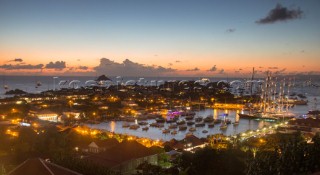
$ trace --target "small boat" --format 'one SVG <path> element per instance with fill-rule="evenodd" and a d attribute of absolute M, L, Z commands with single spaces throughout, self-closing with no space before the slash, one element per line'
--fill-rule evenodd
<path fill-rule="evenodd" d="M 204 122 L 210 122 L 214 121 L 213 117 L 209 116 L 207 116 L 204 120 Z"/>
<path fill-rule="evenodd" d="M 143 127 L 142 130 L 144 131 L 148 131 L 149 129 L 149 127 Z"/>
<path fill-rule="evenodd" d="M 162 123 L 158 123 L 157 127 L 159 128 L 163 128 L 164 126 L 164 124 Z"/>
<path fill-rule="evenodd" d="M 201 127 L 205 126 L 205 123 L 201 122 L 203 123 L 197 123 L 196 122 L 195 127 Z"/>
<path fill-rule="evenodd" d="M 177 133 L 177 131 L 175 130 L 171 132 L 172 135 L 176 135 Z"/>
<path fill-rule="evenodd" d="M 192 115 L 188 115 L 190 116 L 186 116 L 185 119 L 188 120 L 193 120 L 194 116 Z"/>
<path fill-rule="evenodd" d="M 173 118 L 174 119 L 166 119 L 166 123 L 172 123 L 177 121 Z"/>
<path fill-rule="evenodd" d="M 216 124 L 223 122 L 220 120 L 222 119 L 215 119 L 213 122 Z"/>
<path fill-rule="evenodd" d="M 4 85 L 4 89 L 7 90 L 9 89 L 8 85 Z"/>
<path fill-rule="evenodd" d="M 158 123 L 164 123 L 165 121 L 165 119 L 163 118 L 157 118 L 156 121 Z"/>
<path fill-rule="evenodd" d="M 170 133 L 170 130 L 169 129 L 166 129 L 162 130 L 163 135 L 164 134 L 166 134 Z"/>
<path fill-rule="evenodd" d="M 189 131 L 193 132 L 196 131 L 196 128 L 192 127 L 188 129 L 190 130 Z"/>
<path fill-rule="evenodd" d="M 213 128 L 214 127 L 214 123 L 209 123 L 208 126 L 209 128 Z"/>
<path fill-rule="evenodd" d="M 169 129 L 176 129 L 178 126 L 174 124 L 172 125 L 171 126 L 170 124 Z"/>
<path fill-rule="evenodd" d="M 39 80 L 38 82 L 37 80 L 35 88 L 37 88 L 41 86 L 42 86 L 42 84 Z"/>
<path fill-rule="evenodd" d="M 147 122 L 141 121 L 137 123 L 140 125 L 147 125 L 149 123 Z"/>
<path fill-rule="evenodd" d="M 136 129 L 140 128 L 140 126 L 135 124 L 133 125 L 132 125 L 128 128 L 132 130 L 138 130 Z"/>
<path fill-rule="evenodd" d="M 179 131 L 183 131 L 187 130 L 187 126 L 179 126 Z"/>
<path fill-rule="evenodd" d="M 153 127 L 158 127 L 158 123 L 152 123 L 148 126 Z"/>
<path fill-rule="evenodd" d="M 227 124 L 226 123 L 222 123 L 220 126 L 220 130 L 224 130 L 227 129 Z"/>
<path fill-rule="evenodd" d="M 202 133 L 208 133 L 208 131 L 207 130 L 203 130 Z"/>
<path fill-rule="evenodd" d="M 195 120 L 195 122 L 200 122 L 204 119 L 203 118 L 199 116 L 200 117 L 196 117 Z"/>
<path fill-rule="evenodd" d="M 181 125 L 186 124 L 185 120 L 180 120 L 176 122 L 178 124 L 176 125 Z"/>
<path fill-rule="evenodd" d="M 188 121 L 187 124 L 189 126 L 196 124 L 192 121 Z"/>
<path fill-rule="evenodd" d="M 239 125 L 239 122 L 237 121 L 232 124 L 234 125 Z"/>
<path fill-rule="evenodd" d="M 122 128 L 128 128 L 130 125 L 127 123 L 123 123 L 122 126 Z"/>

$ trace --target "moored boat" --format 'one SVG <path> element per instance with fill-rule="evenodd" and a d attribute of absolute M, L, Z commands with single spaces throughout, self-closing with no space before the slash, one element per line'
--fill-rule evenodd
<path fill-rule="evenodd" d="M 143 127 L 142 130 L 144 131 L 148 131 L 149 129 L 149 127 Z"/>
<path fill-rule="evenodd" d="M 183 131 L 187 130 L 187 126 L 179 126 L 179 131 Z"/>
<path fill-rule="evenodd" d="M 192 127 L 188 129 L 190 130 L 189 131 L 193 132 L 196 131 L 196 128 Z"/>
<path fill-rule="evenodd" d="M 166 129 L 162 130 L 163 135 L 164 134 L 166 134 L 170 133 L 170 130 L 169 129 Z"/>
<path fill-rule="evenodd" d="M 180 120 L 176 122 L 178 124 L 176 125 L 181 125 L 186 124 L 185 120 Z"/>
<path fill-rule="evenodd" d="M 187 124 L 189 126 L 196 124 L 192 121 L 188 121 Z"/>
<path fill-rule="evenodd" d="M 186 116 L 185 119 L 188 120 L 193 120 L 194 116 L 195 115 L 188 115 L 190 116 Z"/>
<path fill-rule="evenodd" d="M 196 122 L 195 127 L 201 127 L 205 126 L 205 123 L 201 122 L 203 123 L 197 123 Z"/>
<path fill-rule="evenodd" d="M 195 120 L 195 122 L 200 122 L 204 119 L 203 118 L 199 116 L 200 117 L 196 117 Z"/>
<path fill-rule="evenodd" d="M 177 131 L 175 130 L 171 132 L 172 135 L 176 135 L 177 133 Z"/>
<path fill-rule="evenodd" d="M 227 124 L 223 122 L 222 124 L 221 122 L 220 129 L 220 130 L 224 130 L 227 129 Z"/>
<path fill-rule="evenodd" d="M 209 116 L 207 116 L 204 120 L 204 122 L 210 122 L 214 121 L 213 117 Z"/>
<path fill-rule="evenodd" d="M 175 124 L 171 125 L 169 125 L 169 129 L 176 129 L 178 126 Z"/>
<path fill-rule="evenodd" d="M 208 126 L 209 128 L 213 128 L 214 127 L 214 123 L 209 123 Z"/>
<path fill-rule="evenodd" d="M 130 125 L 129 129 L 134 130 L 138 130 L 136 129 L 140 128 L 140 126 L 135 124 L 134 125 Z"/>

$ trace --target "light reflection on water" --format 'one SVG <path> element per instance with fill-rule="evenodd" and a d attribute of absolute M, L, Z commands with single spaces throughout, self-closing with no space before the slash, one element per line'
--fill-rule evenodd
<path fill-rule="evenodd" d="M 195 117 L 200 116 L 204 118 L 211 114 L 214 118 L 218 118 L 223 119 L 222 115 L 227 112 L 229 114 L 228 117 L 232 122 L 239 120 L 239 125 L 229 124 L 226 130 L 220 130 L 220 124 L 215 124 L 214 128 L 208 128 L 208 123 L 203 127 L 196 127 L 196 131 L 192 133 L 198 137 L 207 137 L 207 135 L 216 134 L 220 133 L 228 136 L 236 134 L 250 130 L 254 130 L 265 126 L 269 126 L 270 122 L 263 121 L 261 120 L 257 120 L 239 119 L 237 113 L 241 112 L 238 110 L 219 110 L 207 109 L 205 110 L 197 111 Z M 184 138 L 187 133 L 189 133 L 189 128 L 196 126 L 187 126 L 188 128 L 186 131 L 179 131 L 176 129 L 178 131 L 176 135 L 166 134 L 162 134 L 162 130 L 168 128 L 170 124 L 164 123 L 164 128 L 159 128 L 149 127 L 149 131 L 142 131 L 143 126 L 136 130 L 131 130 L 128 128 L 122 128 L 123 123 L 128 123 L 123 121 L 112 121 L 110 122 L 102 123 L 93 125 L 89 125 L 89 127 L 107 130 L 112 132 L 133 135 L 141 137 L 145 137 L 153 139 L 170 140 L 174 138 L 180 140 Z M 154 119 L 146 120 L 150 124 L 155 122 Z M 209 133 L 202 133 L 203 130 L 207 130 Z M 180 117 L 180 119 L 184 119 L 186 117 Z M 131 122 L 130 124 L 135 124 L 135 122 Z M 175 129 L 170 130 L 172 131 Z"/>
<path fill-rule="evenodd" d="M 244 111 L 236 110 L 230 110 L 208 109 L 204 109 L 206 110 L 197 111 L 195 117 L 200 116 L 204 118 L 210 115 L 215 119 L 223 119 L 223 114 L 228 114 L 228 117 L 232 122 L 239 121 L 238 125 L 229 124 L 226 130 L 220 130 L 220 124 L 215 124 L 214 128 L 208 128 L 208 123 L 203 127 L 196 127 L 196 131 L 192 133 L 198 137 L 207 137 L 207 135 L 216 134 L 220 133 L 228 136 L 233 135 L 244 132 L 248 130 L 254 130 L 268 126 L 271 124 L 270 121 L 258 120 L 252 120 L 239 118 L 238 113 L 242 113 Z M 174 129 L 178 131 L 176 135 L 167 134 L 163 134 L 162 131 L 163 129 L 167 129 L 170 124 L 164 123 L 164 128 L 159 128 L 149 127 L 149 131 L 142 131 L 143 126 L 136 130 L 131 130 L 128 128 L 123 128 L 122 124 L 128 122 L 116 121 L 109 122 L 93 125 L 87 125 L 90 127 L 94 128 L 107 130 L 112 132 L 133 135 L 141 137 L 145 137 L 153 139 L 161 139 L 166 141 L 174 138 L 180 140 L 184 138 L 187 133 L 189 133 L 189 128 L 196 126 L 187 126 L 188 128 L 186 131 L 179 131 L 176 129 Z M 288 109 L 298 116 L 305 114 L 311 109 L 313 108 L 315 102 L 314 101 L 315 96 L 310 96 L 312 97 L 308 97 L 309 102 L 308 105 L 297 105 L 293 108 Z M 147 120 L 148 124 L 156 122 L 153 118 L 152 120 Z M 207 130 L 209 133 L 202 133 L 203 130 Z M 137 121 L 129 123 L 132 124 L 137 124 Z M 183 119 L 186 117 L 182 117 L 179 119 Z M 319 98 L 319 96 L 316 97 Z"/>

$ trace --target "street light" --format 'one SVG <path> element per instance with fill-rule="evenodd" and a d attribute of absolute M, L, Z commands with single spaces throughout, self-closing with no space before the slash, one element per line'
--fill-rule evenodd
<path fill-rule="evenodd" d="M 55 79 L 59 78 L 57 77 L 53 77 L 53 86 L 54 86 L 53 90 L 55 91 L 56 90 L 55 83 Z"/>

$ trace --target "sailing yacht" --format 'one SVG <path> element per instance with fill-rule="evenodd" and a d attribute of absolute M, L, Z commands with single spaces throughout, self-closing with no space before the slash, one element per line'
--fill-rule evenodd
<path fill-rule="evenodd" d="M 292 113 L 288 112 L 288 108 L 285 110 L 283 110 L 283 106 L 285 106 L 285 96 L 284 98 L 285 92 L 285 80 L 278 82 L 277 79 L 268 74 L 268 75 L 265 81 L 264 86 L 261 91 L 260 109 L 259 111 L 254 112 L 250 111 L 248 114 L 238 113 L 239 117 L 243 118 L 252 119 L 270 119 L 275 120 L 287 118 L 293 118 L 295 115 Z M 287 89 L 289 95 L 289 90 L 290 86 Z"/>
<path fill-rule="evenodd" d="M 220 126 L 220 130 L 224 130 L 227 129 L 227 124 L 226 115 L 224 115 L 224 118 Z"/>

